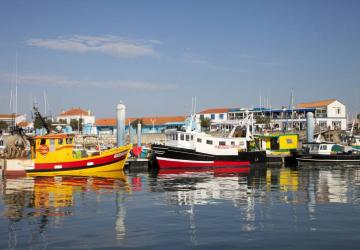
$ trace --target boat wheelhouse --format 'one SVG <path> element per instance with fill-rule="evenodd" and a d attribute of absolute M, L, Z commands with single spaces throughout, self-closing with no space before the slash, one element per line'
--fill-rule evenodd
<path fill-rule="evenodd" d="M 360 137 L 359 135 L 355 135 L 357 136 L 353 136 L 351 139 L 351 142 L 350 143 L 351 147 L 357 150 L 360 150 Z"/>
<path fill-rule="evenodd" d="M 266 150 L 267 160 L 267 164 L 295 164 L 296 160 L 292 155 L 297 151 L 298 147 L 299 139 L 299 134 L 285 133 L 282 134 L 278 133 L 275 134 L 270 134 L 256 135 L 255 140 L 259 141 L 260 146 L 261 144 L 261 149 Z"/>

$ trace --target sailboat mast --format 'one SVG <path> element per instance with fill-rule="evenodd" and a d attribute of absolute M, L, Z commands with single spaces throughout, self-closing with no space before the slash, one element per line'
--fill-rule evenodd
<path fill-rule="evenodd" d="M 47 99 L 45 89 L 43 93 L 44 97 L 44 115 L 47 116 Z"/>
<path fill-rule="evenodd" d="M 15 117 L 18 111 L 18 106 L 17 102 L 18 94 L 18 55 L 16 51 L 16 60 L 15 75 Z"/>

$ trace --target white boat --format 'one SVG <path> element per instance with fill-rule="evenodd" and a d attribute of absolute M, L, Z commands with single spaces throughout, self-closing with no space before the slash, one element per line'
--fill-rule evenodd
<path fill-rule="evenodd" d="M 311 143 L 307 143 L 303 145 L 301 154 L 297 155 L 296 158 L 299 164 L 304 164 L 308 163 L 315 164 L 313 163 L 319 164 L 323 163 L 328 164 L 340 163 L 351 164 L 351 165 L 356 164 L 356 165 L 360 164 L 360 151 L 354 150 L 350 147 L 343 146 L 335 143 L 329 142 L 315 142 Z"/>
<path fill-rule="evenodd" d="M 237 126 L 236 125 L 228 136 L 215 136 L 201 132 L 192 129 L 191 123 L 187 129 L 182 131 L 174 130 L 170 130 L 166 131 L 166 140 L 165 144 L 152 144 L 152 158 L 153 162 L 157 163 L 160 168 L 181 168 L 204 167 L 247 167 L 255 163 L 264 163 L 266 160 L 266 152 L 258 150 L 250 130 L 252 118 L 250 116 Z M 235 131 L 239 126 L 242 131 L 243 137 L 234 137 Z"/>

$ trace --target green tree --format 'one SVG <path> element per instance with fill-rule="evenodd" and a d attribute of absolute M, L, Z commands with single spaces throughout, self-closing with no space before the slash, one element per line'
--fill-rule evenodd
<path fill-rule="evenodd" d="M 9 126 L 8 123 L 7 123 L 4 121 L 0 121 L 0 130 L 6 130 L 8 127 Z"/>
<path fill-rule="evenodd" d="M 130 123 L 130 126 L 135 129 L 137 129 L 137 126 L 139 122 L 142 126 L 142 128 L 144 124 L 142 119 L 136 119 Z"/>
<path fill-rule="evenodd" d="M 266 124 L 266 125 L 270 124 L 270 117 L 263 116 L 260 116 L 256 117 L 256 124 Z"/>
<path fill-rule="evenodd" d="M 83 128 L 83 119 L 81 118 L 79 119 L 71 119 L 70 121 L 70 125 L 74 131 L 78 131 L 82 132 Z"/>
<path fill-rule="evenodd" d="M 202 127 L 205 131 L 208 130 L 209 130 L 211 124 L 211 120 L 210 118 L 206 118 L 202 117 L 201 116 L 200 121 L 201 129 Z"/>
<path fill-rule="evenodd" d="M 58 123 L 63 124 L 67 124 L 67 120 L 65 119 L 59 119 Z"/>
<path fill-rule="evenodd" d="M 40 129 L 44 127 L 44 125 L 40 118 L 37 116 L 36 115 L 34 122 L 34 128 L 36 129 Z M 44 118 L 46 123 L 49 129 L 50 127 L 51 129 L 52 120 L 50 119 Z"/>

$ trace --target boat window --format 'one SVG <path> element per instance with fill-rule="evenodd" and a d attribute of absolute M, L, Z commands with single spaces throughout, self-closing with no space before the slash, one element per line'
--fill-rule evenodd
<path fill-rule="evenodd" d="M 189 141 L 190 140 L 190 136 L 188 135 L 186 135 L 186 141 Z"/>
<path fill-rule="evenodd" d="M 40 144 L 41 145 L 45 145 L 46 143 L 46 139 L 41 139 Z"/>
<path fill-rule="evenodd" d="M 191 140 L 195 139 L 194 138 L 192 134 L 191 136 Z"/>
<path fill-rule="evenodd" d="M 55 150 L 55 140 L 54 139 L 50 139 L 50 152 L 54 152 Z"/>
<path fill-rule="evenodd" d="M 225 146 L 226 144 L 226 142 L 224 141 L 219 141 L 219 145 L 221 146 Z"/>
<path fill-rule="evenodd" d="M 201 138 L 197 138 L 197 142 L 200 143 L 202 142 Z"/>
<path fill-rule="evenodd" d="M 3 140 L 0 140 L 0 146 L 4 146 L 4 144 Z"/>
<path fill-rule="evenodd" d="M 181 134 L 180 136 L 180 140 L 184 141 L 184 134 Z"/>
<path fill-rule="evenodd" d="M 63 139 L 61 138 L 59 139 L 58 140 L 58 145 L 62 145 L 63 143 Z"/>
<path fill-rule="evenodd" d="M 321 150 L 327 150 L 327 145 L 322 145 L 320 149 Z"/>
<path fill-rule="evenodd" d="M 231 141 L 231 145 L 234 146 L 235 146 L 235 141 Z"/>
<path fill-rule="evenodd" d="M 211 140 L 206 140 L 206 144 L 212 145 L 213 143 L 213 141 Z"/>
<path fill-rule="evenodd" d="M 66 144 L 72 144 L 72 138 L 66 138 Z"/>
<path fill-rule="evenodd" d="M 178 140 L 178 134 L 175 134 L 175 140 Z"/>

